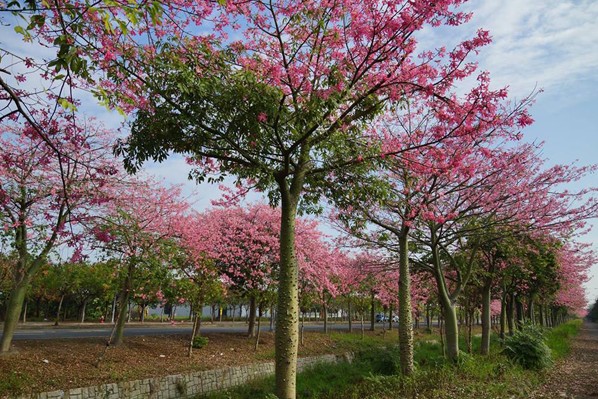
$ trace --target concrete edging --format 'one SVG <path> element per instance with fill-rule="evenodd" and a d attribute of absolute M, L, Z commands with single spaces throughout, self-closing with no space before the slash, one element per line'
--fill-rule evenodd
<path fill-rule="evenodd" d="M 252 380 L 273 375 L 275 367 L 273 362 L 268 362 L 234 367 L 158 377 L 78 388 L 17 396 L 18 399 L 140 399 L 144 398 L 153 399 L 167 399 L 190 398 L 232 388 L 246 383 Z M 341 355 L 332 354 L 312 357 L 298 358 L 297 367 L 299 372 L 319 363 L 337 363 L 342 361 L 353 362 L 353 353 L 346 353 Z"/>

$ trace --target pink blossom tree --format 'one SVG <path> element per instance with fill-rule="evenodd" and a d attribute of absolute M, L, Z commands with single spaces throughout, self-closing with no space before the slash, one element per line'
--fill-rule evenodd
<path fill-rule="evenodd" d="M 2 238 L 10 243 L 17 260 L 11 271 L 12 285 L 0 348 L 3 353 L 9 350 L 23 303 L 25 293 L 30 282 L 53 249 L 60 245 L 69 245 L 74 250 L 73 258 L 80 257 L 80 233 L 96 212 L 97 207 L 109 199 L 109 189 L 117 169 L 115 159 L 112 155 L 110 141 L 113 137 L 111 133 L 98 126 L 91 120 L 83 125 L 72 124 L 68 117 L 42 123 L 45 131 L 53 137 L 60 146 L 60 155 L 47 145 L 29 124 L 3 124 L 0 130 L 0 146 L 4 149 L 0 158 L 0 222 L 2 226 Z"/>
<path fill-rule="evenodd" d="M 137 169 L 146 159 L 164 160 L 171 151 L 189 155 L 197 167 L 197 177 L 201 179 L 213 172 L 234 175 L 241 180 L 248 179 L 263 191 L 268 191 L 273 202 L 281 204 L 280 237 L 280 276 L 276 344 L 276 394 L 282 398 L 294 398 L 297 348 L 297 269 L 294 228 L 298 208 L 316 203 L 323 185 L 333 172 L 377 155 L 379 151 L 362 132 L 388 102 L 400 103 L 418 93 L 432 97 L 443 96 L 453 83 L 471 73 L 473 65 L 465 61 L 467 56 L 489 41 L 488 33 L 482 31 L 450 51 L 443 48 L 418 54 L 415 36 L 424 26 L 457 25 L 468 20 L 470 15 L 454 11 L 462 0 L 375 2 L 362 2 L 231 2 L 180 1 L 135 5 L 116 3 L 105 8 L 76 9 L 66 16 L 66 30 L 61 35 L 87 51 L 92 61 L 106 72 L 99 94 L 110 105 L 119 105 L 125 112 L 136 111 L 131 135 L 120 147 L 130 169 Z M 58 8 L 48 10 L 46 21 L 65 22 L 65 14 Z M 42 32 L 49 41 L 54 42 L 54 31 L 42 27 Z M 70 29 L 72 19 L 77 30 Z"/>
<path fill-rule="evenodd" d="M 278 225 L 279 213 L 266 205 L 255 205 L 247 208 L 237 206 L 212 209 L 196 216 L 187 222 L 186 230 L 182 236 L 182 245 L 198 260 L 195 264 L 197 269 L 202 268 L 202 262 L 213 261 L 216 273 L 232 289 L 240 292 L 250 301 L 250 310 L 248 336 L 254 337 L 257 305 L 264 299 L 267 292 L 272 290 L 277 278 L 279 258 L 279 250 Z"/>
<path fill-rule="evenodd" d="M 119 195 L 107 205 L 93 230 L 98 248 L 119 259 L 123 266 L 121 291 L 119 297 L 119 310 L 116 323 L 113 344 L 118 345 L 122 343 L 127 308 L 134 293 L 133 280 L 142 268 L 150 272 L 152 268 L 166 268 L 166 263 L 175 253 L 172 247 L 172 241 L 177 237 L 179 221 L 185 216 L 189 206 L 181 197 L 180 187 L 164 187 L 155 181 L 130 179 L 123 182 L 119 189 Z"/>
<path fill-rule="evenodd" d="M 509 108 L 505 90 L 490 90 L 488 73 L 481 73 L 478 77 L 479 85 L 461 98 L 453 96 L 450 105 L 432 98 L 417 98 L 403 110 L 389 116 L 377 126 L 376 133 L 387 153 L 380 172 L 369 179 L 369 187 L 358 193 L 343 192 L 342 185 L 335 196 L 338 205 L 347 211 L 338 214 L 346 227 L 359 238 L 371 244 L 385 247 L 399 256 L 399 325 L 402 373 L 409 374 L 413 372 L 413 344 L 409 252 L 410 234 L 421 238 L 421 229 L 426 229 L 426 223 L 444 223 L 458 218 L 461 210 L 480 209 L 485 197 L 476 197 L 476 190 L 483 192 L 492 184 L 487 182 L 497 172 L 491 160 L 500 157 L 491 151 L 498 143 L 518 138 L 517 130 L 531 122 L 526 110 L 529 98 Z M 391 153 L 397 147 L 411 149 L 400 154 Z M 342 178 L 348 182 L 356 178 L 349 172 Z M 469 200 L 463 194 L 468 187 L 472 190 Z M 448 205 L 452 197 L 454 208 Z M 451 343 L 457 338 L 451 334 Z"/>

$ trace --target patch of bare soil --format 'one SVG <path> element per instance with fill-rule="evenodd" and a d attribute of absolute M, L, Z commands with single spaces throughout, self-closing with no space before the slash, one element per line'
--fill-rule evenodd
<path fill-rule="evenodd" d="M 109 347 L 101 363 L 97 365 L 98 359 L 106 348 L 105 340 L 99 338 L 79 339 L 14 341 L 15 351 L 5 356 L 0 357 L 0 397 L 6 397 L 21 393 L 32 393 L 81 387 L 210 369 L 224 368 L 252 363 L 274 361 L 274 333 L 262 332 L 258 349 L 254 350 L 255 338 L 247 338 L 244 334 L 224 333 L 203 334 L 209 338 L 208 345 L 200 349 L 194 349 L 192 357 L 188 357 L 189 335 L 181 335 L 125 337 L 125 343 L 118 347 Z M 326 334 L 306 332 L 303 346 L 299 350 L 300 357 L 343 351 Z"/>
<path fill-rule="evenodd" d="M 583 399 L 598 398 L 598 324 L 585 322 L 582 328 L 580 334 L 572 341 L 571 352 L 566 358 L 561 361 L 549 372 L 545 384 L 532 396 L 537 399 L 568 398 Z"/>

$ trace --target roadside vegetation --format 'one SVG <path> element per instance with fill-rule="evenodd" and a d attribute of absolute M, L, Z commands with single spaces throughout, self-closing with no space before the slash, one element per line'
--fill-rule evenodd
<path fill-rule="evenodd" d="M 387 399 L 400 397 L 440 399 L 467 398 L 528 398 L 545 377 L 546 368 L 527 368 L 509 358 L 505 353 L 505 348 L 496 335 L 492 335 L 490 355 L 486 356 L 477 355 L 481 343 L 479 337 L 473 336 L 473 354 L 462 353 L 459 362 L 454 364 L 446 359 L 438 335 L 419 336 L 414 349 L 416 372 L 410 377 L 401 376 L 399 351 L 395 341 L 381 341 L 371 337 L 361 343 L 352 363 L 321 364 L 298 374 L 297 394 L 298 398 L 316 398 L 321 399 L 344 398 L 359 399 L 363 398 L 378 399 Z M 568 354 L 571 339 L 578 333 L 582 320 L 573 320 L 549 330 L 537 328 L 520 330 L 524 335 L 541 334 L 541 341 L 549 350 L 551 360 L 557 360 Z M 211 395 L 208 399 L 274 398 L 274 377 L 255 381 L 236 389 Z M 340 344 L 349 348 L 356 342 L 353 335 L 339 334 L 331 336 Z"/>

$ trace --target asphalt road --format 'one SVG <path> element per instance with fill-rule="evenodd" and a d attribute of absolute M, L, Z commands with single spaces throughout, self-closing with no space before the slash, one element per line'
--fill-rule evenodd
<path fill-rule="evenodd" d="M 33 340 L 56 339 L 91 338 L 106 338 L 110 336 L 112 326 L 108 324 L 104 325 L 89 325 L 68 327 L 64 325 L 57 327 L 50 325 L 37 324 L 18 329 L 15 333 L 13 340 Z M 182 325 L 158 324 L 152 323 L 152 324 L 128 326 L 124 327 L 124 336 L 164 335 L 185 334 L 190 334 L 192 327 L 190 323 Z M 202 327 L 202 333 L 242 333 L 247 331 L 247 325 L 244 323 L 227 323 L 223 325 L 205 323 Z M 348 323 L 329 323 L 329 330 L 348 330 Z M 305 328 L 306 331 L 314 331 L 323 330 L 323 324 L 306 323 Z M 269 323 L 264 323 L 261 328 L 262 331 L 269 331 Z M 358 331 L 361 325 L 355 322 L 353 328 Z M 382 325 L 378 322 L 376 329 L 382 330 Z M 365 328 L 369 328 L 369 324 L 366 323 Z"/>

